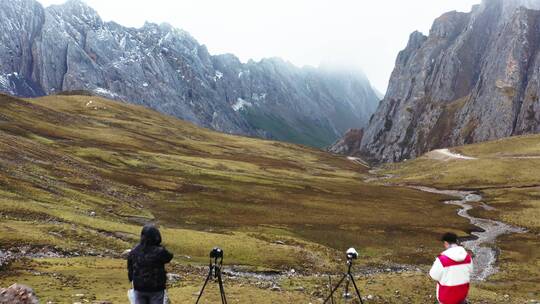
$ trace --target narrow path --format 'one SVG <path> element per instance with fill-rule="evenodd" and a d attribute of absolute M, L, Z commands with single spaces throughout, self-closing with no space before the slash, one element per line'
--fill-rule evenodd
<path fill-rule="evenodd" d="M 361 158 L 349 156 L 348 155 L 347 159 L 353 162 L 361 165 L 367 168 L 370 168 L 369 164 L 368 164 L 363 160 Z"/>
<path fill-rule="evenodd" d="M 466 156 L 456 153 L 453 152 L 448 149 L 437 149 L 439 150 L 434 150 L 426 154 L 429 158 L 437 160 L 448 160 L 455 159 L 470 160 L 474 160 L 478 158 Z"/>
<path fill-rule="evenodd" d="M 496 238 L 505 234 L 518 233 L 525 233 L 525 229 L 517 227 L 498 221 L 474 217 L 467 212 L 473 208 L 472 203 L 478 203 L 482 200 L 482 196 L 469 191 L 443 190 L 421 186 L 410 186 L 408 187 L 427 192 L 447 195 L 456 197 L 460 200 L 453 200 L 445 201 L 446 204 L 456 205 L 462 208 L 458 210 L 458 215 L 467 219 L 474 225 L 484 230 L 470 233 L 477 238 L 463 242 L 463 246 L 473 252 L 474 256 L 474 268 L 473 279 L 482 281 L 486 279 L 491 275 L 497 272 L 496 262 L 499 249 L 495 245 Z M 494 208 L 482 203 L 481 207 L 491 210 Z"/>
<path fill-rule="evenodd" d="M 463 155 L 458 153 L 454 153 L 447 148 L 443 149 L 433 150 L 425 154 L 431 159 L 445 161 L 454 159 L 469 160 L 476 160 L 480 158 L 469 156 Z M 521 155 L 512 156 L 498 155 L 488 157 L 488 158 L 501 159 L 540 159 L 540 156 L 536 155 L 525 155 L 519 156 Z"/>

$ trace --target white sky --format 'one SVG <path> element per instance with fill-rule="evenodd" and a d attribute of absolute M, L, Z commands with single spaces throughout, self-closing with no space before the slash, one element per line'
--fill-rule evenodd
<path fill-rule="evenodd" d="M 159 23 L 166 22 L 190 32 L 201 44 L 206 44 L 211 54 L 233 53 L 243 61 L 278 56 L 299 66 L 306 65 L 318 66 L 322 62 L 332 62 L 360 67 L 379 91 L 384 92 L 398 52 L 405 47 L 410 33 L 415 30 L 427 33 L 434 19 L 443 13 L 452 10 L 469 11 L 472 5 L 481 2 L 478 0 L 214 0 L 85 0 L 87 4 L 96 9 L 105 21 L 113 20 L 123 25 L 135 27 L 140 27 L 147 21 Z M 65 0 L 38 0 L 45 5 L 63 3 Z"/>

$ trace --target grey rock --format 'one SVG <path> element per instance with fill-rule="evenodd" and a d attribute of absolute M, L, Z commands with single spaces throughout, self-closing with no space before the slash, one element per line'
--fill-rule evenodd
<path fill-rule="evenodd" d="M 181 280 L 181 276 L 178 274 L 171 273 L 167 273 L 167 281 L 172 284 L 179 282 Z"/>
<path fill-rule="evenodd" d="M 138 29 L 124 27 L 113 22 L 104 22 L 94 10 L 79 0 L 70 0 L 64 4 L 44 8 L 34 0 L 0 0 L 0 91 L 19 96 L 30 97 L 67 91 L 84 90 L 106 97 L 138 104 L 223 132 L 276 139 L 321 147 L 332 143 L 348 129 L 364 127 L 377 106 L 378 98 L 365 76 L 359 72 L 326 67 L 312 68 L 298 68 L 280 59 L 273 58 L 242 63 L 233 55 L 213 56 L 188 33 L 165 24 L 160 25 L 149 23 Z"/>
<path fill-rule="evenodd" d="M 29 287 L 24 285 L 15 284 L 7 288 L 0 288 L 0 303 L 21 304 L 38 304 L 39 301 L 33 290 Z"/>
<path fill-rule="evenodd" d="M 329 152 L 337 154 L 348 155 L 354 155 L 359 152 L 363 136 L 364 130 L 362 129 L 349 129 L 342 138 L 337 141 L 331 146 L 328 149 Z"/>
<path fill-rule="evenodd" d="M 540 0 L 524 1 L 486 0 L 474 7 L 470 13 L 449 12 L 436 19 L 427 37 L 418 32 L 411 34 L 407 47 L 399 53 L 387 92 L 365 130 L 360 149 L 354 150 L 375 161 L 390 162 L 413 158 L 433 149 L 485 141 L 516 135 L 540 132 L 539 92 L 540 88 L 540 39 L 540 11 Z"/>

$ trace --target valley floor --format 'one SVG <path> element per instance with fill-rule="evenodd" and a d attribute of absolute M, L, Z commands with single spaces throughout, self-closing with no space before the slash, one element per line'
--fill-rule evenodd
<path fill-rule="evenodd" d="M 449 151 L 443 159 L 424 158 L 382 168 L 388 179 L 374 178 L 363 163 L 300 146 L 220 134 L 138 107 L 89 96 L 53 96 L 29 101 L 0 95 L 0 264 L 7 261 L 0 272 L 0 285 L 6 287 L 16 282 L 31 285 L 44 303 L 100 302 L 127 303 L 126 291 L 129 287 L 122 252 L 136 244 L 142 223 L 156 222 L 160 225 L 166 246 L 176 254 L 169 271 L 180 276 L 180 280 L 171 284 L 170 293 L 174 303 L 193 303 L 205 275 L 208 252 L 216 245 L 224 248 L 227 273 L 225 283 L 231 303 L 317 303 L 328 291 L 326 274 L 332 273 L 334 283 L 344 264 L 343 253 L 352 245 L 361 252 L 356 271 L 364 297 L 371 303 L 433 303 L 434 286 L 426 273 L 435 256 L 440 252 L 439 234 L 450 230 L 465 238 L 475 228 L 465 219 L 456 215 L 456 207 L 442 203 L 450 196 L 411 189 L 410 185 L 422 185 L 444 189 L 469 189 L 482 192 L 486 203 L 496 210 L 472 209 L 473 216 L 495 219 L 528 229 L 527 233 L 504 236 L 497 241 L 500 271 L 485 282 L 475 284 L 471 296 L 475 303 L 524 303 L 538 298 L 539 269 L 538 260 L 538 177 L 530 170 L 540 160 L 524 157 L 540 155 L 537 138 L 523 145 L 518 159 L 490 159 L 489 153 L 502 147 L 472 147 Z M 215 303 L 217 292 L 214 285 L 208 293 L 207 303 Z M 476 159 L 447 156 L 457 154 Z"/>

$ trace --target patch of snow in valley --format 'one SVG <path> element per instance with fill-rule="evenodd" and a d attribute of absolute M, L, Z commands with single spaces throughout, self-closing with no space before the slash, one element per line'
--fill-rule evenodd
<path fill-rule="evenodd" d="M 242 99 L 243 98 L 238 98 L 236 103 L 232 105 L 233 110 L 237 112 L 241 110 L 245 107 L 251 107 L 252 105 L 253 104 L 249 102 Z"/>

